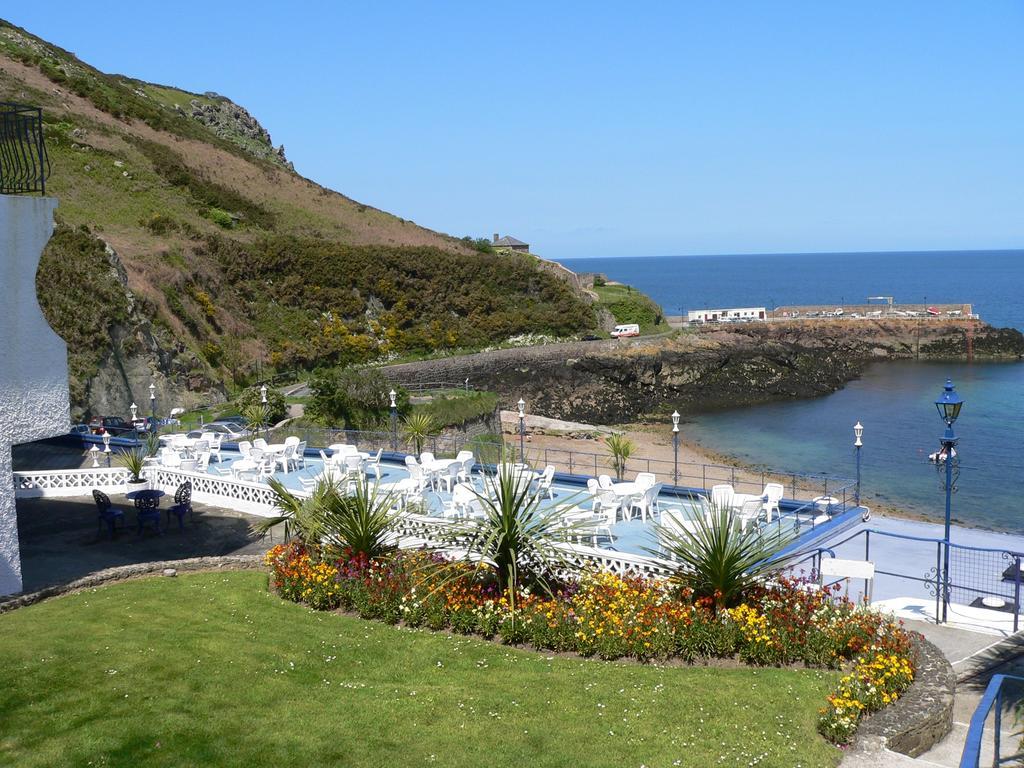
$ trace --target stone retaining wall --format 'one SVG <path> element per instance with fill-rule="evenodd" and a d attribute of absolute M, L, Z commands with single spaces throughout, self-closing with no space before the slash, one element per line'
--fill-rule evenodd
<path fill-rule="evenodd" d="M 122 580 L 149 574 L 160 573 L 167 569 L 178 571 L 194 571 L 220 569 L 256 569 L 263 568 L 263 555 L 230 555 L 214 557 L 201 557 L 176 560 L 148 562 L 115 567 L 98 571 L 66 584 L 54 585 L 35 592 L 7 597 L 0 599 L 0 613 L 37 603 L 45 599 Z"/>
<path fill-rule="evenodd" d="M 870 751 L 884 748 L 914 757 L 921 755 L 946 736 L 951 728 L 956 679 L 951 664 L 936 646 L 917 634 L 918 656 L 914 683 L 894 704 L 866 718 L 857 731 L 855 749 Z"/>

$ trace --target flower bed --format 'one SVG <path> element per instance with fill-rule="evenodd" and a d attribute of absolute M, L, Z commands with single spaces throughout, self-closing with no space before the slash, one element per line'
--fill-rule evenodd
<path fill-rule="evenodd" d="M 276 590 L 284 597 L 320 610 L 345 609 L 370 619 L 499 638 L 503 642 L 608 659 L 631 658 L 641 661 L 676 659 L 687 661 L 736 658 L 751 665 L 802 665 L 850 669 L 821 711 L 819 731 L 835 743 L 848 743 L 862 716 L 894 702 L 913 680 L 913 653 L 909 636 L 896 622 L 869 609 L 841 599 L 828 590 L 807 590 L 801 582 L 782 579 L 751 594 L 737 607 L 715 611 L 711 600 L 699 600 L 669 583 L 588 571 L 553 594 L 524 592 L 514 596 L 500 594 L 494 583 L 468 565 L 447 562 L 437 555 L 401 551 L 377 560 L 346 556 L 331 562 L 318 559 L 298 543 L 275 546 L 266 556 Z"/>

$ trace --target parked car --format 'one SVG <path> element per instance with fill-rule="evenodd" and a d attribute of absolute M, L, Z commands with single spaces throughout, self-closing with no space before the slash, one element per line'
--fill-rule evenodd
<path fill-rule="evenodd" d="M 72 424 L 69 430 L 69 434 L 74 435 L 86 435 L 91 433 L 91 429 L 89 425 L 80 423 L 78 424 Z"/>
<path fill-rule="evenodd" d="M 109 433 L 113 436 L 117 436 L 135 433 L 135 428 L 132 424 L 121 417 L 115 416 L 108 416 L 106 417 L 96 417 L 90 421 L 89 426 L 93 434 L 101 435 L 105 433 Z"/>
<path fill-rule="evenodd" d="M 248 426 L 248 422 L 247 418 L 241 415 L 234 415 L 220 418 L 210 423 L 234 424 L 241 428 L 245 428 Z"/>
<path fill-rule="evenodd" d="M 186 435 L 191 439 L 199 439 L 203 433 L 211 433 L 223 435 L 222 439 L 232 442 L 245 438 L 249 433 L 248 429 L 242 428 L 235 424 L 218 422 L 212 422 L 190 432 Z"/>

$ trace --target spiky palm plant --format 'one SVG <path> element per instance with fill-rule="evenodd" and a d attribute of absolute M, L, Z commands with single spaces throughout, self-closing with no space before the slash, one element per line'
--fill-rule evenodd
<path fill-rule="evenodd" d="M 145 461 L 150 455 L 146 449 L 141 447 L 137 447 L 123 451 L 117 454 L 116 458 L 119 464 L 128 470 L 130 477 L 129 482 L 134 483 L 138 483 L 142 481 L 142 473 L 145 467 Z"/>
<path fill-rule="evenodd" d="M 691 589 L 695 598 L 711 599 L 716 610 L 737 606 L 751 590 L 769 576 L 782 571 L 801 555 L 795 553 L 787 554 L 783 552 L 796 538 L 795 531 L 781 532 L 781 528 L 769 531 L 752 528 L 744 532 L 736 515 L 728 508 L 710 507 L 707 514 L 698 514 L 691 527 L 656 525 L 655 529 L 662 546 L 660 550 L 648 549 L 651 554 L 667 554 L 680 564 L 671 578 L 676 584 Z"/>
<path fill-rule="evenodd" d="M 291 492 L 279 479 L 271 477 L 267 481 L 273 495 L 275 505 L 281 514 L 268 518 L 263 518 L 252 524 L 251 531 L 255 536 L 263 537 L 279 526 L 283 526 L 285 539 L 295 537 L 312 551 L 319 554 L 324 536 L 324 510 L 332 497 L 337 495 L 337 491 L 333 483 L 324 478 L 314 486 L 308 497 L 300 497 Z"/>
<path fill-rule="evenodd" d="M 422 453 L 426 439 L 436 430 L 436 424 L 431 414 L 421 411 L 415 411 L 403 419 L 403 434 L 406 440 L 413 443 L 416 455 Z"/>
<path fill-rule="evenodd" d="M 316 484 L 308 497 L 298 497 L 274 477 L 267 480 L 281 515 L 260 520 L 251 527 L 254 535 L 263 536 L 279 525 L 283 525 L 285 538 L 297 537 L 310 551 L 319 554 L 347 550 L 353 555 L 364 555 L 372 559 L 394 548 L 391 538 L 396 516 L 392 510 L 395 499 L 393 495 L 383 494 L 363 483 L 356 483 L 354 494 L 342 494 L 332 478 L 327 475 Z"/>
<path fill-rule="evenodd" d="M 484 512 L 481 518 L 468 520 L 453 527 L 454 538 L 466 552 L 465 559 L 475 565 L 477 571 L 491 570 L 499 587 L 506 595 L 513 608 L 521 587 L 529 584 L 549 593 L 552 589 L 551 578 L 555 574 L 569 569 L 565 551 L 555 545 L 569 541 L 575 536 L 577 526 L 565 525 L 560 519 L 560 511 L 553 507 L 543 507 L 541 498 L 531 490 L 529 474 L 517 471 L 509 464 L 500 464 L 496 474 L 484 477 L 485 486 L 489 493 L 477 494 Z"/>
<path fill-rule="evenodd" d="M 614 471 L 618 480 L 622 481 L 624 477 L 628 460 L 632 455 L 635 449 L 635 444 L 622 434 L 611 434 L 604 440 L 611 457 Z"/>
<path fill-rule="evenodd" d="M 380 493 L 377 486 L 357 481 L 354 494 L 343 494 L 336 492 L 327 498 L 323 511 L 323 524 L 326 543 L 348 551 L 352 555 L 362 555 L 370 559 L 376 558 L 395 548 L 393 535 L 397 514 L 394 510 L 396 496 L 392 493 Z"/>

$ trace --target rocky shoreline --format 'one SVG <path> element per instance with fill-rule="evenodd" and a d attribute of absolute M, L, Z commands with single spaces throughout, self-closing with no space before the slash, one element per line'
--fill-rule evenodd
<path fill-rule="evenodd" d="M 663 338 L 568 343 L 496 351 L 384 367 L 387 377 L 396 384 L 413 384 L 425 381 L 469 381 L 477 388 L 498 392 L 510 407 L 520 396 L 530 402 L 532 412 L 551 418 L 602 424 L 632 423 L 654 415 L 665 415 L 668 403 L 684 412 L 758 404 L 776 400 L 815 397 L 836 391 L 860 375 L 868 363 L 886 360 L 1016 360 L 1024 357 L 1024 336 L 1015 329 L 997 329 L 976 320 L 867 319 L 852 321 L 789 321 L 691 329 Z"/>

